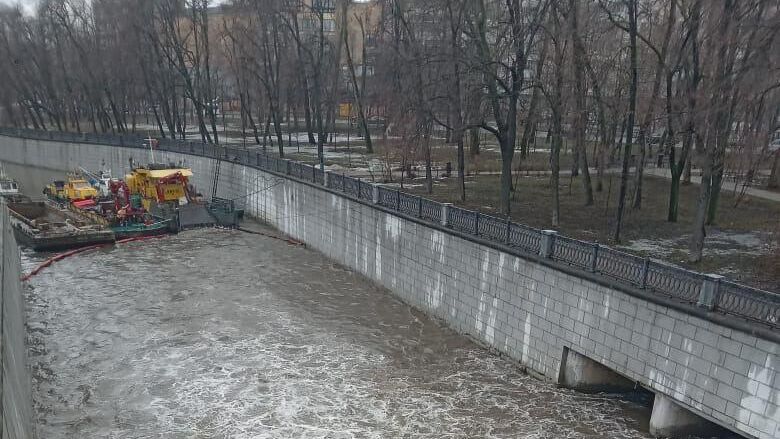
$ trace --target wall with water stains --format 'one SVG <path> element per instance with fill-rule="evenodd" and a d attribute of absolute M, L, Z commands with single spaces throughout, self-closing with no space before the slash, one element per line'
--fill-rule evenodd
<path fill-rule="evenodd" d="M 0 393 L 2 397 L 2 439 L 24 439 L 32 437 L 33 418 L 32 414 L 31 375 L 27 359 L 24 299 L 22 295 L 20 257 L 18 248 L 8 221 L 8 211 L 4 205 L 0 205 L 0 259 L 2 282 L 2 293 L 0 297 L 0 314 L 2 319 L 0 339 L 2 371 L 2 382 L 0 382 Z"/>
<path fill-rule="evenodd" d="M 382 285 L 404 301 L 511 359 L 544 379 L 558 380 L 565 347 L 596 361 L 652 391 L 672 398 L 676 403 L 698 415 L 750 437 L 765 439 L 780 437 L 780 345 L 771 339 L 733 328 L 574 274 L 551 263 L 512 255 L 490 245 L 406 218 L 372 205 L 351 200 L 322 188 L 236 164 L 222 163 L 219 196 L 245 201 L 247 212 Z M 59 169 L 110 167 L 116 175 L 128 171 L 130 157 L 142 162 L 147 159 L 143 150 L 0 137 L 0 160 Z M 182 161 L 194 169 L 196 185 L 208 194 L 213 183 L 214 161 L 206 158 L 159 152 L 172 163 Z"/>

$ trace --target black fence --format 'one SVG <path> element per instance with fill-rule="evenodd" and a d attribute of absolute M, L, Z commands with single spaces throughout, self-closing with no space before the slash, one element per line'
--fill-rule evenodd
<path fill-rule="evenodd" d="M 312 166 L 240 148 L 225 147 L 172 139 L 160 139 L 156 149 L 223 160 L 283 175 L 330 189 L 350 198 L 377 205 L 438 227 L 443 227 L 501 245 L 509 251 L 520 256 L 540 256 L 609 279 L 618 283 L 672 299 L 775 328 L 780 324 L 780 294 L 750 287 L 620 251 L 595 243 L 578 240 L 512 222 L 506 219 L 460 208 L 370 183 L 341 174 L 326 172 Z M 134 135 L 87 134 L 7 128 L 0 128 L 0 134 L 19 138 L 140 148 L 149 148 L 143 137 Z"/>

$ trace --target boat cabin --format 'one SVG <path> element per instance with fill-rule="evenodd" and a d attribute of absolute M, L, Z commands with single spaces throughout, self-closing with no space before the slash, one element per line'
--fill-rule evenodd
<path fill-rule="evenodd" d="M 0 196 L 15 195 L 19 194 L 19 188 L 18 184 L 14 181 L 9 179 L 0 179 Z"/>
<path fill-rule="evenodd" d="M 74 201 L 96 198 L 98 195 L 98 191 L 87 181 L 81 178 L 72 177 L 65 181 L 60 180 L 54 181 L 45 188 L 44 193 L 50 196 L 58 199 Z"/>

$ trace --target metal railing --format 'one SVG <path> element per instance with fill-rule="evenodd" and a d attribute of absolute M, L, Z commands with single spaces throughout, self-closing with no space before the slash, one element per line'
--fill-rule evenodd
<path fill-rule="evenodd" d="M 282 174 L 339 192 L 347 197 L 378 205 L 402 215 L 418 219 L 434 227 L 451 229 L 501 246 L 512 254 L 546 258 L 558 264 L 564 264 L 594 275 L 603 277 L 620 284 L 731 316 L 737 317 L 774 328 L 780 326 L 780 294 L 754 288 L 728 281 L 717 276 L 706 275 L 616 250 L 609 247 L 562 236 L 550 231 L 543 231 L 504 219 L 456 207 L 342 175 L 323 171 L 313 166 L 274 157 L 259 152 L 171 139 L 160 139 L 158 150 L 189 154 L 234 162 L 262 170 Z M 143 137 L 138 135 L 83 134 L 10 128 L 0 128 L 0 134 L 19 138 L 142 148 L 149 148 Z"/>

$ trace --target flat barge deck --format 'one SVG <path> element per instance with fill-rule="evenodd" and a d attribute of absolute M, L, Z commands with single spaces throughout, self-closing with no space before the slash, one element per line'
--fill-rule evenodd
<path fill-rule="evenodd" d="M 9 202 L 8 207 L 15 237 L 19 243 L 36 251 L 56 251 L 87 246 L 115 242 L 115 233 L 107 227 L 86 216 L 67 209 L 61 208 L 46 202 L 24 201 L 26 202 Z"/>

